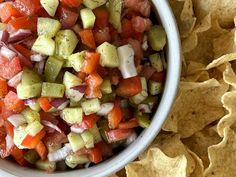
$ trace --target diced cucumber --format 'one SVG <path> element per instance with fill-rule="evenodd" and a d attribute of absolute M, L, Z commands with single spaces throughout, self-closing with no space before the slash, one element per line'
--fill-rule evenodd
<path fill-rule="evenodd" d="M 49 162 L 48 160 L 42 161 L 44 160 L 38 160 L 35 164 L 37 169 L 43 170 L 48 172 L 52 172 L 56 170 L 56 162 Z"/>
<path fill-rule="evenodd" d="M 67 71 L 66 71 L 63 78 L 63 84 L 65 85 L 66 89 L 69 89 L 74 86 L 78 86 L 78 85 L 82 84 L 82 82 L 80 78 L 73 74 Z"/>
<path fill-rule="evenodd" d="M 45 36 L 38 36 L 38 37 L 32 47 L 32 50 L 41 54 L 48 55 L 48 56 L 52 56 L 54 54 L 55 50 L 55 44 L 54 40 Z"/>
<path fill-rule="evenodd" d="M 149 43 L 151 46 L 153 50 L 158 51 L 163 50 L 163 49 L 166 44 L 166 35 L 165 31 L 163 27 L 158 25 L 153 25 L 155 26 L 152 26 L 150 30 L 148 32 L 148 39 Z"/>
<path fill-rule="evenodd" d="M 81 102 L 77 102 L 77 101 L 70 100 L 70 107 L 81 107 Z"/>
<path fill-rule="evenodd" d="M 73 152 L 75 152 L 84 147 L 85 145 L 85 144 L 80 134 L 77 134 L 72 132 L 67 135 L 67 136 L 70 144 L 72 148 Z"/>
<path fill-rule="evenodd" d="M 84 29 L 93 28 L 95 21 L 96 18 L 92 10 L 88 8 L 83 8 L 85 9 L 81 9 L 80 12 L 80 16 L 82 21 L 83 27 Z"/>
<path fill-rule="evenodd" d="M 83 0 L 83 4 L 87 7 L 91 9 L 94 9 L 100 6 L 101 6 L 106 3 L 106 0 Z"/>
<path fill-rule="evenodd" d="M 7 24 L 3 23 L 0 23 L 0 30 L 5 30 L 7 28 Z"/>
<path fill-rule="evenodd" d="M 145 77 L 140 77 L 142 88 L 142 90 L 147 91 L 148 91 L 147 86 L 147 82 Z"/>
<path fill-rule="evenodd" d="M 113 27 L 119 31 L 121 31 L 121 14 L 123 1 L 121 0 L 109 0 L 109 12 L 110 16 L 109 17 L 109 21 L 113 26 Z"/>
<path fill-rule="evenodd" d="M 43 82 L 42 87 L 42 91 L 41 95 L 47 97 L 58 98 L 62 98 L 64 96 L 65 86 L 62 84 L 51 83 L 47 82 Z"/>
<path fill-rule="evenodd" d="M 92 134 L 94 138 L 94 144 L 98 143 L 98 142 L 102 141 L 102 138 L 100 134 L 99 130 L 96 123 L 93 127 L 94 128 L 89 129 L 89 130 Z"/>
<path fill-rule="evenodd" d="M 55 81 L 55 83 L 60 83 L 58 84 L 63 83 L 64 72 L 65 71 L 61 70 L 58 75 Z"/>
<path fill-rule="evenodd" d="M 129 45 L 124 45 L 117 48 L 117 51 L 120 63 L 119 68 L 123 77 L 124 78 L 126 79 L 132 77 L 137 76 L 137 71 L 134 62 L 134 51 L 131 45 L 127 44 Z"/>
<path fill-rule="evenodd" d="M 37 84 L 30 85 L 26 85 L 18 84 L 17 89 L 17 95 L 19 99 L 26 99 L 40 96 L 41 95 L 42 85 L 41 83 L 37 83 Z"/>
<path fill-rule="evenodd" d="M 103 140 L 107 142 L 108 142 L 106 134 L 106 131 L 110 129 L 108 125 L 108 121 L 105 119 L 101 119 L 98 121 L 98 125 L 100 134 L 101 135 Z"/>
<path fill-rule="evenodd" d="M 95 99 L 92 99 L 85 101 L 81 103 L 82 108 L 85 114 L 85 115 L 89 115 L 95 113 L 99 111 L 101 107 L 100 102 L 98 98 L 93 98 Z"/>
<path fill-rule="evenodd" d="M 39 156 L 36 151 L 31 149 L 32 150 L 30 150 L 24 154 L 24 159 L 31 164 L 35 164 L 35 163 L 39 158 Z"/>
<path fill-rule="evenodd" d="M 156 95 L 160 93 L 161 93 L 162 89 L 162 83 L 161 82 L 157 82 L 150 80 L 148 84 L 149 88 L 149 91 L 151 95 Z"/>
<path fill-rule="evenodd" d="M 26 125 L 21 125 L 23 126 L 20 126 L 16 128 L 14 128 L 14 134 L 13 141 L 16 146 L 20 149 L 24 149 L 23 145 L 22 147 L 21 144 L 27 135 L 27 132 L 25 131 L 26 127 Z"/>
<path fill-rule="evenodd" d="M 26 109 L 21 112 L 21 113 L 24 117 L 27 122 L 27 123 L 31 123 L 35 121 L 40 121 L 40 114 L 36 111 L 33 110 L 29 108 Z"/>
<path fill-rule="evenodd" d="M 42 82 L 40 76 L 34 71 L 30 69 L 26 68 L 23 69 L 21 84 L 22 82 L 22 85 L 30 85 L 38 83 L 41 83 Z"/>
<path fill-rule="evenodd" d="M 64 68 L 72 68 L 72 64 L 71 64 L 70 60 L 65 60 L 63 67 Z"/>
<path fill-rule="evenodd" d="M 84 164 L 90 161 L 89 160 L 89 159 L 87 155 L 82 155 L 72 154 L 68 156 L 67 156 L 65 160 L 66 165 L 71 168 L 75 168 L 76 166 L 80 164 Z"/>
<path fill-rule="evenodd" d="M 157 71 L 158 72 L 162 72 L 163 70 L 163 66 L 160 54 L 158 53 L 154 54 L 153 54 L 149 56 L 149 59 L 151 63 L 152 67 L 154 67 Z"/>
<path fill-rule="evenodd" d="M 103 81 L 103 82 L 100 87 L 100 89 L 103 94 L 108 94 L 112 93 L 112 89 L 110 80 L 108 79 L 110 78 L 105 78 Z"/>
<path fill-rule="evenodd" d="M 67 59 L 73 52 L 77 45 L 78 41 L 78 39 L 74 32 L 72 30 L 66 29 L 67 30 L 62 30 L 57 33 L 55 38 L 56 46 L 56 55 L 63 58 Z"/>
<path fill-rule="evenodd" d="M 112 94 L 103 94 L 103 95 L 101 99 L 101 103 L 111 102 L 114 101 L 115 97 L 116 97 L 116 93 L 114 92 L 110 93 Z"/>
<path fill-rule="evenodd" d="M 100 65 L 104 67 L 115 68 L 115 67 L 119 67 L 119 60 L 116 47 L 113 45 L 107 42 L 104 42 L 104 43 L 97 47 L 97 52 L 101 54 L 100 59 Z"/>
<path fill-rule="evenodd" d="M 149 116 L 145 115 L 140 115 L 136 116 L 138 120 L 139 125 L 143 128 L 146 128 L 150 126 L 150 123 Z"/>
<path fill-rule="evenodd" d="M 70 62 L 72 67 L 76 70 L 75 71 L 79 72 L 80 71 L 84 61 L 85 56 L 85 52 L 83 51 L 81 52 L 80 52 L 73 54 L 68 57 L 69 62 Z"/>
<path fill-rule="evenodd" d="M 85 130 L 82 134 L 81 132 L 81 136 L 85 144 L 85 147 L 88 148 L 93 148 L 94 146 L 94 139 L 93 135 L 89 130 Z"/>
<path fill-rule="evenodd" d="M 64 61 L 56 58 L 57 57 L 54 57 L 50 56 L 47 60 L 45 67 L 45 72 L 44 70 L 45 76 L 45 78 L 47 82 L 54 82 L 56 79 L 59 73 L 62 68 Z"/>
<path fill-rule="evenodd" d="M 44 127 L 39 121 L 35 121 L 30 123 L 29 123 L 26 128 L 25 131 L 26 131 L 28 135 L 33 136 L 34 136 L 40 132 Z"/>
<path fill-rule="evenodd" d="M 144 104 L 148 104 L 151 110 L 156 103 L 157 105 L 158 97 L 156 96 L 147 96 L 149 97 L 142 102 Z"/>
<path fill-rule="evenodd" d="M 61 25 L 59 21 L 54 19 L 42 17 L 39 17 L 38 20 L 37 24 L 37 28 L 38 36 L 44 35 L 45 36 L 51 38 L 53 38 L 60 29 L 61 27 Z"/>
<path fill-rule="evenodd" d="M 43 7 L 49 15 L 53 17 L 55 15 L 57 8 L 59 4 L 59 0 L 40 0 L 40 2 Z"/>
<path fill-rule="evenodd" d="M 83 118 L 83 112 L 81 108 L 66 108 L 62 110 L 62 114 L 61 115 L 62 119 L 66 121 L 66 122 L 70 124 L 81 123 Z"/>
<path fill-rule="evenodd" d="M 42 109 L 41 108 L 37 100 L 36 102 L 29 105 L 30 108 L 35 111 L 38 112 Z M 41 91 L 40 92 L 41 94 Z"/>
<path fill-rule="evenodd" d="M 145 100 L 148 96 L 148 95 L 147 91 L 143 91 L 145 90 L 142 91 L 134 96 L 130 98 L 130 101 L 135 104 L 139 104 Z"/>

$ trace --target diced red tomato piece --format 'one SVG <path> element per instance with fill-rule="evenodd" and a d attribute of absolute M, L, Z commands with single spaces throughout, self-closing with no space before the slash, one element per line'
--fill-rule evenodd
<path fill-rule="evenodd" d="M 83 30 L 83 29 L 79 24 L 75 24 L 72 28 L 72 29 L 76 34 L 79 38 L 80 37 L 79 34 L 79 32 Z"/>
<path fill-rule="evenodd" d="M 107 68 L 105 68 L 100 65 L 98 65 L 97 70 L 97 72 L 102 78 L 108 75 L 109 72 Z"/>
<path fill-rule="evenodd" d="M 61 21 L 63 27 L 65 28 L 69 28 L 75 25 L 76 22 L 78 18 L 79 14 L 72 9 L 62 6 L 59 6 L 57 11 L 57 15 L 60 20 L 60 23 Z"/>
<path fill-rule="evenodd" d="M 139 126 L 139 124 L 137 120 L 138 119 L 131 119 L 131 120 L 123 122 L 120 123 L 118 127 L 120 129 L 127 129 L 134 128 Z"/>
<path fill-rule="evenodd" d="M 136 76 L 131 78 L 121 80 L 116 91 L 119 96 L 127 98 L 131 97 L 137 94 L 142 91 L 142 87 L 140 77 Z"/>
<path fill-rule="evenodd" d="M 0 100 L 0 120 L 3 119 L 3 121 L 7 119 L 9 116 L 13 114 L 12 111 L 11 111 L 6 108 L 6 104 L 5 106 L 4 100 Z M 2 126 L 2 122 L 1 120 L 1 124 Z"/>
<path fill-rule="evenodd" d="M 87 98 L 101 98 L 102 96 L 102 94 L 100 90 L 100 85 L 102 84 L 103 80 L 95 71 L 94 73 L 92 73 L 86 78 L 86 82 L 88 86 L 86 89 L 85 94 Z"/>
<path fill-rule="evenodd" d="M 15 2 L 15 6 L 23 15 L 28 16 L 32 16 L 37 14 L 37 13 L 42 7 L 40 3 L 40 0 L 16 0 Z"/>
<path fill-rule="evenodd" d="M 31 55 L 31 50 L 28 49 L 19 44 L 15 44 L 13 45 L 15 49 L 28 59 L 30 59 Z"/>
<path fill-rule="evenodd" d="M 135 16 L 137 17 L 134 17 L 131 19 L 132 25 L 135 31 L 140 32 L 138 33 L 143 33 L 144 31 L 148 31 L 151 27 L 152 23 L 150 19 L 148 18 L 144 18 L 139 16 Z"/>
<path fill-rule="evenodd" d="M 14 112 L 18 112 L 17 113 L 22 111 L 27 107 L 24 105 L 24 101 L 19 99 L 20 98 L 18 98 L 16 93 L 12 91 L 11 91 L 5 96 L 4 100 L 4 104 L 5 104 L 7 109 Z"/>
<path fill-rule="evenodd" d="M 22 70 L 21 64 L 20 63 L 20 59 L 17 57 L 16 57 L 9 61 L 9 60 L 5 58 L 0 56 L 0 77 L 7 79 L 10 79 Z"/>
<path fill-rule="evenodd" d="M 8 31 L 14 31 L 20 29 L 28 29 L 34 32 L 38 31 L 37 30 L 37 17 L 31 17 L 27 16 L 25 17 L 20 17 L 12 19 L 8 22 Z"/>
<path fill-rule="evenodd" d="M 38 102 L 40 106 L 43 110 L 44 111 L 46 112 L 52 108 L 52 104 L 51 106 L 50 101 L 48 98 L 44 97 L 40 97 L 39 99 L 38 97 Z"/>
<path fill-rule="evenodd" d="M 129 38 L 131 39 L 128 39 L 128 43 L 132 46 L 133 49 L 135 54 L 135 64 L 136 66 L 140 65 L 141 60 L 143 57 L 143 53 L 141 45 L 141 42 L 137 40 L 133 39 Z"/>
<path fill-rule="evenodd" d="M 131 21 L 125 18 L 122 20 L 122 28 L 121 37 L 125 39 L 132 38 L 134 31 Z"/>
<path fill-rule="evenodd" d="M 62 3 L 70 7 L 78 7 L 82 4 L 83 0 L 60 0 Z"/>
<path fill-rule="evenodd" d="M 120 121 L 121 123 L 122 118 L 122 114 L 120 106 L 116 104 L 115 103 L 113 109 L 109 112 L 108 117 L 108 122 L 109 128 L 113 129 L 118 128 Z"/>
<path fill-rule="evenodd" d="M 104 27 L 106 28 L 96 29 L 93 31 L 94 35 L 95 42 L 98 44 L 101 44 L 105 42 L 109 42 L 111 41 L 110 30 L 109 32 L 109 27 Z"/>
<path fill-rule="evenodd" d="M 78 72 L 76 75 L 84 82 L 86 78 L 87 74 L 83 72 Z"/>
<path fill-rule="evenodd" d="M 146 80 L 149 80 L 152 75 L 156 72 L 156 69 L 150 66 L 143 66 L 141 71 L 140 76 L 142 76 L 146 78 Z"/>
<path fill-rule="evenodd" d="M 95 114 L 90 114 L 92 115 L 85 116 L 84 115 L 83 120 L 82 122 L 78 124 L 74 124 L 73 127 L 77 128 L 88 129 L 93 128 L 93 127 L 99 119 L 99 116 Z"/>
<path fill-rule="evenodd" d="M 84 30 L 83 30 L 79 32 L 79 35 L 82 41 L 82 43 L 90 48 L 95 49 L 96 47 L 96 46 L 92 30 L 86 30 L 88 29 Z"/>
<path fill-rule="evenodd" d="M 14 146 L 11 151 L 11 154 L 19 165 L 24 166 L 28 165 L 27 164 L 26 160 L 24 158 L 24 150 L 22 150 L 18 148 L 15 146 Z"/>
<path fill-rule="evenodd" d="M 67 142 L 67 136 L 63 133 L 64 132 L 60 133 L 56 131 L 52 133 L 48 133 L 47 135 L 43 140 L 44 144 L 48 147 L 56 145 Z"/>
<path fill-rule="evenodd" d="M 133 129 L 116 129 L 112 130 L 106 131 L 106 136 L 109 143 L 111 143 L 119 141 L 124 140 L 130 137 L 134 131 Z"/>
<path fill-rule="evenodd" d="M 6 131 L 9 136 L 11 136 L 12 139 L 14 136 L 14 127 L 10 122 L 6 121 L 5 120 L 4 124 Z"/>
<path fill-rule="evenodd" d="M 41 140 L 45 135 L 46 133 L 44 129 L 42 129 L 39 133 L 34 136 L 27 135 L 24 139 L 21 144 L 22 145 L 28 148 L 29 149 L 35 149 L 38 144 L 39 144 Z"/>
<path fill-rule="evenodd" d="M 109 73 L 109 78 L 111 82 L 112 85 L 118 85 L 119 81 L 120 81 L 121 75 L 120 70 L 116 68 L 114 68 L 110 70 Z"/>
<path fill-rule="evenodd" d="M 89 157 L 90 161 L 96 164 L 102 161 L 102 153 L 100 149 L 96 147 L 89 149 L 90 153 L 89 151 Z"/>
<path fill-rule="evenodd" d="M 87 52 L 85 54 L 85 59 L 81 68 L 81 72 L 83 72 L 87 74 L 91 74 L 91 73 L 95 72 L 99 64 L 100 55 L 99 53 Z"/>
<path fill-rule="evenodd" d="M 99 7 L 93 10 L 93 11 L 96 17 L 95 26 L 99 28 L 101 28 L 108 27 L 109 19 L 109 13 L 108 9 L 107 9 L 103 7 Z"/>
<path fill-rule="evenodd" d="M 21 15 L 19 11 L 14 7 L 13 3 L 10 3 L 8 2 L 0 5 L 3 5 L 0 8 L 0 16 L 1 22 L 6 23 L 13 17 L 13 18 L 16 17 L 20 17 Z"/>
<path fill-rule="evenodd" d="M 40 141 L 36 147 L 35 149 L 38 154 L 42 160 L 45 160 L 47 158 L 47 154 L 48 152 L 46 147 L 42 141 Z"/>
<path fill-rule="evenodd" d="M 150 80 L 157 81 L 155 82 L 160 82 L 164 81 L 165 77 L 165 73 L 163 72 L 155 72 L 150 78 Z"/>
<path fill-rule="evenodd" d="M 0 98 L 2 98 L 7 94 L 8 90 L 7 81 L 5 79 L 1 79 L 0 77 Z"/>
<path fill-rule="evenodd" d="M 113 155 L 112 149 L 112 145 L 110 144 L 108 144 L 103 141 L 100 142 L 95 145 L 95 147 L 99 148 L 102 154 L 102 156 L 106 156 L 105 157 Z"/>

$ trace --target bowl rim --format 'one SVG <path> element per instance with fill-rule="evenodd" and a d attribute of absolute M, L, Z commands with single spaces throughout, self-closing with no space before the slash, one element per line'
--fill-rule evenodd
<path fill-rule="evenodd" d="M 169 4 L 167 0 L 151 0 L 158 13 L 161 22 L 167 34 L 167 60 L 168 58 L 167 67 L 167 74 L 164 91 L 162 95 L 162 98 L 156 112 L 153 117 L 150 127 L 146 128 L 138 137 L 134 142 L 117 155 L 95 166 L 88 169 L 83 169 L 71 171 L 61 172 L 50 174 L 50 177 L 66 177 L 70 175 L 70 177 L 80 176 L 87 177 L 104 177 L 116 172 L 123 168 L 127 164 L 133 160 L 149 146 L 156 136 L 160 131 L 162 126 L 164 123 L 173 104 L 175 97 L 177 93 L 181 70 L 181 47 L 178 29 L 175 19 Z M 44 172 L 38 171 L 24 167 L 20 167 L 7 161 L 3 163 L 3 160 L 0 160 L 0 175 L 3 175 L 5 177 L 17 177 L 14 175 L 22 175 L 22 177 L 25 177 L 34 175 L 34 177 L 49 176 Z"/>

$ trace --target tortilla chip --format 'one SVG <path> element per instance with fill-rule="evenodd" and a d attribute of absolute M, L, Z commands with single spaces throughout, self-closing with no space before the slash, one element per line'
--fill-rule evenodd
<path fill-rule="evenodd" d="M 227 62 L 229 62 L 235 60 L 236 60 L 236 53 L 232 53 L 224 55 L 217 59 L 216 59 L 209 64 L 207 65 L 206 69 L 208 70 L 219 66 Z"/>
<path fill-rule="evenodd" d="M 219 144 L 209 147 L 208 151 L 209 155 L 210 163 L 209 167 L 205 170 L 204 175 L 207 177 L 214 177 L 218 176 L 223 177 L 235 177 L 236 175 L 236 165 L 235 167 L 236 161 L 236 135 L 234 131 L 233 130 L 229 128 L 225 128 L 224 131 L 224 137 L 222 141 Z"/>
<path fill-rule="evenodd" d="M 112 175 L 108 177 L 120 177 L 115 174 Z"/>
<path fill-rule="evenodd" d="M 210 79 L 209 74 L 207 71 L 201 71 L 201 72 L 188 76 L 182 79 L 182 81 L 189 82 L 202 82 Z"/>
<path fill-rule="evenodd" d="M 186 177 L 187 160 L 185 156 L 184 155 L 178 156 L 174 158 L 171 158 L 167 156 L 158 148 L 151 148 L 147 153 L 146 157 L 139 161 L 136 161 L 129 164 L 125 167 L 127 175 L 127 177 L 177 177 Z"/>
<path fill-rule="evenodd" d="M 204 168 L 202 160 L 193 152 L 190 150 L 188 150 L 189 153 L 193 158 L 195 162 L 195 168 L 193 172 L 191 173 L 190 177 L 203 177 L 204 175 L 203 176 L 204 170 Z"/>
<path fill-rule="evenodd" d="M 223 108 L 220 100 L 222 95 L 228 90 L 228 84 L 220 84 L 216 79 L 211 79 L 204 82 L 199 83 L 187 82 L 180 82 L 180 89 L 179 94 L 173 106 L 172 110 L 167 119 L 163 127 L 163 130 L 168 131 L 178 132 L 183 139 L 189 137 L 209 124 L 221 118 L 224 114 L 224 108 Z"/>
<path fill-rule="evenodd" d="M 198 155 L 201 159 L 204 165 L 204 167 L 207 167 L 209 165 L 208 152 L 208 147 L 219 143 L 221 140 L 221 139 L 213 127 L 210 126 L 203 129 L 204 130 L 195 133 L 195 134 L 188 138 L 182 140 L 185 145 L 192 151 Z"/>

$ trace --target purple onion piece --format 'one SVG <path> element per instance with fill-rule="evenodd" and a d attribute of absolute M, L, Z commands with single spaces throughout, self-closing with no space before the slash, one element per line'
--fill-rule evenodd
<path fill-rule="evenodd" d="M 10 43 L 17 42 L 27 38 L 28 37 L 33 33 L 29 30 L 24 29 L 20 29 L 18 30 L 17 31 L 10 34 L 8 41 Z"/>
<path fill-rule="evenodd" d="M 84 85 L 79 85 L 77 86 L 71 87 L 71 89 L 78 91 L 81 93 L 85 93 L 86 87 L 88 86 Z"/>
<path fill-rule="evenodd" d="M 8 42 L 9 37 L 9 33 L 5 30 L 1 30 L 0 33 L 0 41 L 5 44 L 9 43 Z"/>
<path fill-rule="evenodd" d="M 50 103 L 53 107 L 58 108 L 59 107 L 63 104 L 68 101 L 66 98 L 56 98 L 58 99 L 53 99 Z"/>
<path fill-rule="evenodd" d="M 37 99 L 33 98 L 29 99 L 24 100 L 24 104 L 27 106 L 30 106 L 36 103 L 37 101 Z"/>

